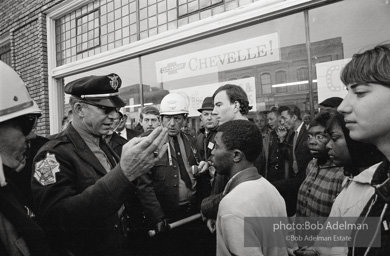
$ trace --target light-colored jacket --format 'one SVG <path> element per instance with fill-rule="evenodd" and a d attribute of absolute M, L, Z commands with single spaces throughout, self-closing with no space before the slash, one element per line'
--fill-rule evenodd
<path fill-rule="evenodd" d="M 263 242 L 272 239 L 283 240 L 283 233 L 278 231 L 266 230 L 259 226 L 246 227 L 245 233 L 244 230 L 244 217 L 282 217 L 286 218 L 286 210 L 284 201 L 274 186 L 271 185 L 265 178 L 261 178 L 240 183 L 224 197 L 220 203 L 217 218 L 217 256 L 226 256 L 230 255 L 251 256 L 265 255 L 274 256 L 287 256 L 287 249 L 284 247 L 267 247 Z M 244 233 L 247 235 L 246 239 L 260 243 L 259 247 L 244 247 Z M 233 183 L 234 179 L 241 178 L 237 176 L 232 177 L 226 187 Z M 272 237 L 268 236 L 271 232 Z M 225 192 L 229 189 L 225 189 Z"/>
<path fill-rule="evenodd" d="M 335 200 L 330 213 L 329 217 L 359 217 L 363 209 L 374 193 L 374 188 L 370 186 L 371 180 L 375 171 L 380 164 L 380 162 L 370 167 L 365 170 L 358 175 L 352 178 L 347 177 L 343 182 L 343 189 Z M 314 245 L 316 251 L 321 255 L 333 255 L 344 256 L 348 255 L 348 246 L 346 243 L 344 247 L 317 247 Z M 332 230 L 321 231 L 320 236 L 333 237 Z"/>

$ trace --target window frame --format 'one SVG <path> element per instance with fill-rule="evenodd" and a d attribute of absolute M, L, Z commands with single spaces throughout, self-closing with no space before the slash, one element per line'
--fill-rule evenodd
<path fill-rule="evenodd" d="M 326 4 L 332 4 L 325 0 L 292 0 L 288 1 L 278 0 L 271 0 L 259 1 L 204 19 L 182 26 L 174 30 L 165 32 L 142 40 L 83 59 L 57 67 L 56 66 L 56 55 L 55 20 L 70 12 L 90 3 L 95 0 L 78 1 L 72 0 L 67 0 L 51 8 L 44 12 L 46 16 L 48 63 L 49 118 L 50 122 L 50 134 L 58 133 L 61 129 L 61 120 L 63 115 L 64 109 L 63 99 L 64 91 L 61 78 L 112 64 L 118 63 L 125 60 L 132 59 L 163 49 L 190 42 L 199 39 L 212 36 L 221 33 L 255 23 L 264 22 L 264 21 L 293 13 L 299 12 Z"/>

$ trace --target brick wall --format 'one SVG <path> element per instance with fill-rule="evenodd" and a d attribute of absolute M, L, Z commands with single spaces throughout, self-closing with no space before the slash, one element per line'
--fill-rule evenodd
<path fill-rule="evenodd" d="M 49 108 L 48 85 L 46 31 L 46 17 L 42 12 L 64 0 L 47 0 L 33 1 L 11 0 L 2 0 L 0 4 L 0 37 L 8 33 L 10 37 L 11 51 L 11 65 L 19 74 L 25 83 L 31 96 L 38 104 L 42 112 L 42 116 L 39 120 L 37 130 L 37 134 L 45 136 L 49 135 L 50 128 L 49 125 Z"/>

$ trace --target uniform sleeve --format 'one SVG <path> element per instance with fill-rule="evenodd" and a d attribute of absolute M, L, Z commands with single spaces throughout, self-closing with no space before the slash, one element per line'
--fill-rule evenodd
<path fill-rule="evenodd" d="M 201 211 L 203 216 L 209 219 L 216 219 L 219 205 L 223 197 L 223 195 L 222 193 L 218 193 L 220 194 L 212 195 L 202 200 L 201 207 Z"/>
<path fill-rule="evenodd" d="M 129 195 L 135 191 L 135 187 L 125 176 L 119 164 L 107 174 L 102 177 L 97 176 L 95 172 L 82 172 L 89 167 L 86 163 L 76 158 L 65 150 L 51 150 L 47 151 L 41 151 L 34 160 L 35 172 L 32 179 L 32 191 L 39 219 L 41 223 L 45 223 L 50 222 L 50 225 L 63 228 L 65 230 L 84 225 L 90 225 L 107 218 L 117 212 L 129 196 Z M 42 161 L 47 160 L 49 155 L 52 161 L 42 165 Z M 38 168 L 40 172 L 42 181 L 36 176 Z M 51 176 L 56 179 L 49 179 L 45 175 L 55 174 Z M 79 189 L 84 186 L 88 187 L 85 189 Z M 79 186 L 81 182 L 84 182 L 83 186 Z M 80 170 L 78 175 L 75 170 Z M 86 175 L 81 178 L 80 175 Z"/>
<path fill-rule="evenodd" d="M 136 184 L 139 191 L 137 193 L 140 201 L 144 209 L 145 213 L 151 224 L 156 224 L 157 222 L 165 217 L 164 213 L 158 200 L 153 186 L 150 172 L 149 172 L 139 177 L 136 181 Z"/>

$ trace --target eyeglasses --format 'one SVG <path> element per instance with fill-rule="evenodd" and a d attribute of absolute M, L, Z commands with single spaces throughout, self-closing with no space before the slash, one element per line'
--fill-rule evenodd
<path fill-rule="evenodd" d="M 90 102 L 84 101 L 82 101 L 82 103 L 86 103 L 84 104 L 95 106 L 102 110 L 103 110 L 103 111 L 106 115 L 110 114 L 113 110 L 114 111 L 118 113 L 119 112 L 119 108 L 113 107 L 101 106 L 103 105 L 95 104 Z"/>
<path fill-rule="evenodd" d="M 35 128 L 37 122 L 38 116 L 34 114 L 27 114 L 29 115 L 24 115 L 18 118 L 17 119 L 18 124 L 21 129 L 22 133 L 26 136 Z"/>

